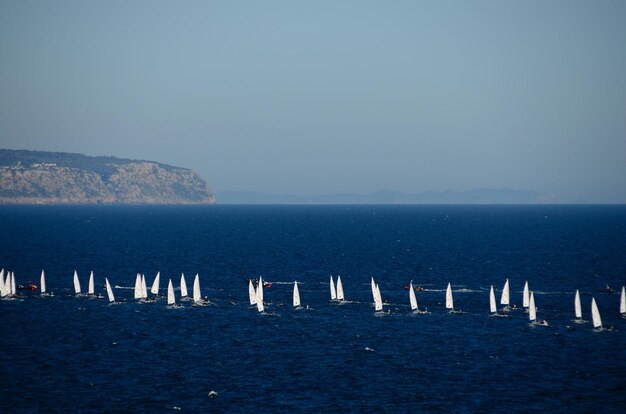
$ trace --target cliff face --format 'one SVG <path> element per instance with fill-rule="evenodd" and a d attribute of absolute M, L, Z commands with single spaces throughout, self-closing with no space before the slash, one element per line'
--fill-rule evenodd
<path fill-rule="evenodd" d="M 89 157 L 79 154 L 26 151 L 0 150 L 0 204 L 94 204 L 98 203 L 113 204 L 211 204 L 215 203 L 214 195 L 207 184 L 198 174 L 191 170 L 148 161 L 141 161 L 122 159 L 111 157 Z"/>

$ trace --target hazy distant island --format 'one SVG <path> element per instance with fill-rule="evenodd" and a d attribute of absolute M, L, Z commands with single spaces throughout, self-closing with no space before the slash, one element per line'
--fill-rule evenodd
<path fill-rule="evenodd" d="M 449 190 L 437 192 L 431 191 L 414 194 L 407 194 L 395 191 L 384 190 L 368 194 L 352 194 L 348 193 L 310 196 L 281 195 L 255 192 L 241 192 L 225 191 L 218 194 L 219 204 L 541 204 L 558 202 L 554 197 L 534 191 L 506 189 L 477 189 L 466 191 L 459 191 Z"/>
<path fill-rule="evenodd" d="M 0 204 L 215 204 L 215 197 L 209 186 L 197 173 L 192 170 L 151 161 L 123 159 L 106 156 L 93 157 L 72 153 L 0 149 Z"/>

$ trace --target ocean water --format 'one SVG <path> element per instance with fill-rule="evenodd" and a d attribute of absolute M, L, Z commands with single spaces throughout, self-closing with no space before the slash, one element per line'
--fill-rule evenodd
<path fill-rule="evenodd" d="M 624 412 L 626 408 L 626 319 L 619 316 L 619 294 L 601 292 L 607 283 L 617 290 L 626 283 L 626 206 L 222 206 L 178 206 L 0 207 L 0 267 L 15 271 L 17 283 L 38 282 L 41 269 L 45 269 L 51 298 L 26 291 L 19 299 L 0 300 L 0 413 L 233 412 Z M 154 303 L 132 303 L 135 273 L 145 273 L 148 285 L 160 270 L 162 294 L 170 277 L 177 288 L 183 271 L 189 287 L 198 272 L 203 293 L 211 302 L 210 306 L 169 308 L 162 297 Z M 510 279 L 512 302 L 521 308 L 523 281 L 528 280 L 537 302 L 539 318 L 549 321 L 549 327 L 530 326 L 524 310 L 511 310 L 506 317 L 489 317 L 489 286 L 494 285 L 498 299 L 506 277 Z M 108 277 L 120 302 L 113 305 L 102 299 L 73 296 L 72 277 L 75 268 L 85 289 L 90 270 L 94 271 L 98 293 L 104 294 L 104 276 Z M 581 290 L 584 320 L 590 319 L 590 300 L 596 298 L 606 330 L 594 330 L 589 323 L 573 322 L 574 289 Z M 246 279 L 261 276 L 275 284 L 265 290 L 266 312 L 262 315 L 249 305 Z M 329 302 L 329 275 L 341 275 L 348 302 L 339 304 Z M 429 314 L 412 314 L 403 285 L 411 280 L 427 290 L 416 293 L 418 302 Z M 378 314 L 373 311 L 370 284 L 372 275 L 380 286 L 386 312 Z M 452 283 L 456 307 L 465 313 L 452 315 L 444 310 L 446 283 Z M 299 280 L 303 309 L 291 308 L 292 281 Z"/>

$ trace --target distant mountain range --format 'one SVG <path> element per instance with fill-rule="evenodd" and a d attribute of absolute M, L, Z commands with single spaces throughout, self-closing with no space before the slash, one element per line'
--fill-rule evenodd
<path fill-rule="evenodd" d="M 205 181 L 195 172 L 189 169 L 148 161 L 124 159 L 103 156 L 93 157 L 71 153 L 0 149 L 0 204 L 212 204 L 216 202 L 213 193 Z"/>
<path fill-rule="evenodd" d="M 558 202 L 554 197 L 538 192 L 523 190 L 501 189 L 477 189 L 466 191 L 456 191 L 450 190 L 438 192 L 431 191 L 414 194 L 409 194 L 393 191 L 380 191 L 369 194 L 353 194 L 347 193 L 311 196 L 280 195 L 255 192 L 241 192 L 225 191 L 218 194 L 217 199 L 220 204 L 541 204 Z"/>

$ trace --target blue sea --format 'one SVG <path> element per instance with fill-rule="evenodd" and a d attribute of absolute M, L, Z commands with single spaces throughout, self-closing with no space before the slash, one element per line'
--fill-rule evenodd
<path fill-rule="evenodd" d="M 624 412 L 626 408 L 626 320 L 619 315 L 619 290 L 626 282 L 626 206 L 215 206 L 0 206 L 0 267 L 14 271 L 18 284 L 36 281 L 44 268 L 51 297 L 40 297 L 38 292 L 21 292 L 21 298 L 0 300 L 0 413 L 44 413 L 307 412 Z M 169 309 L 163 296 L 154 303 L 134 303 L 132 290 L 137 272 L 145 274 L 149 286 L 160 270 L 162 295 L 170 277 L 177 289 L 183 272 L 190 287 L 196 272 L 210 306 L 198 307 L 177 298 L 182 307 Z M 489 287 L 494 285 L 498 299 L 506 278 L 510 279 L 512 304 L 522 307 L 522 288 L 527 279 L 536 298 L 538 318 L 548 320 L 549 327 L 532 326 L 524 310 L 510 310 L 507 317 L 489 317 Z M 75 269 L 84 288 L 93 269 L 98 293 L 104 295 L 104 276 L 108 278 L 120 303 L 110 304 L 103 298 L 75 297 L 71 285 Z M 605 326 L 601 331 L 574 321 L 574 290 L 581 290 L 584 320 L 590 320 L 590 298 L 595 297 Z M 274 284 L 265 290 L 265 314 L 249 305 L 247 279 L 261 277 Z M 347 302 L 330 303 L 329 275 L 341 275 Z M 405 284 L 412 281 L 426 290 L 417 292 L 418 304 L 430 314 L 411 313 Z M 380 284 L 385 313 L 373 312 L 370 277 Z M 463 314 L 450 314 L 444 309 L 446 285 L 451 282 L 456 306 Z M 291 307 L 293 280 L 299 281 L 303 308 Z M 616 293 L 603 292 L 607 283 Z"/>

